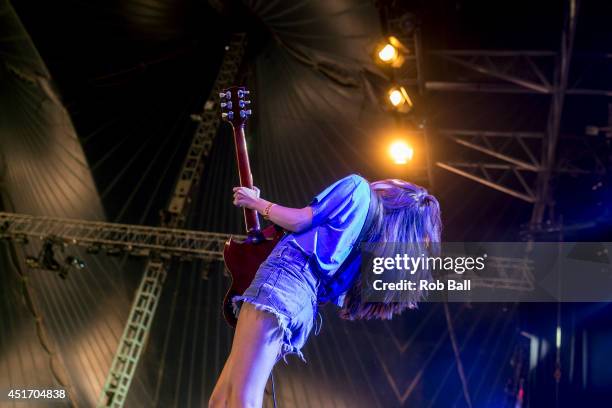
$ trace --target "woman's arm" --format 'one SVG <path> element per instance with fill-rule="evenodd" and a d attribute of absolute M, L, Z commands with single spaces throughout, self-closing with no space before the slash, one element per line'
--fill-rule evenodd
<path fill-rule="evenodd" d="M 259 188 L 250 189 L 245 187 L 234 187 L 234 205 L 254 209 L 263 215 L 269 205 L 268 216 L 269 220 L 275 224 L 289 231 L 295 232 L 299 232 L 310 227 L 312 222 L 312 207 L 296 208 L 291 208 L 272 203 L 259 197 Z"/>

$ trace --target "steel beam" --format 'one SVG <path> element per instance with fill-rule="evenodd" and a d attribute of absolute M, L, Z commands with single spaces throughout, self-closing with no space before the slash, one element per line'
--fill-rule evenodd
<path fill-rule="evenodd" d="M 465 140 L 457 137 L 453 137 L 454 141 L 459 144 L 472 149 L 486 154 L 496 158 L 507 162 L 513 164 L 518 167 L 523 169 L 528 170 L 535 172 L 539 171 L 539 166 L 524 161 L 510 156 L 502 153 L 497 152 L 492 149 L 485 147 L 479 145 Z"/>
<path fill-rule="evenodd" d="M 441 168 L 474 181 L 522 200 L 530 203 L 534 203 L 536 198 L 531 195 L 526 194 L 502 185 L 486 177 L 482 177 L 463 170 L 456 165 L 448 163 L 438 162 L 435 164 Z"/>
<path fill-rule="evenodd" d="M 539 173 L 536 183 L 536 202 L 533 209 L 530 222 L 534 225 L 540 224 L 543 220 L 546 208 L 550 203 L 550 179 L 555 166 L 556 150 L 560 131 L 564 101 L 567 86 L 575 36 L 578 7 L 578 0 L 569 0 L 566 20 L 562 32 L 560 56 L 557 62 L 555 76 L 554 90 L 549 113 L 547 128 L 547 137 L 544 141 L 542 160 L 543 171 Z"/>
<path fill-rule="evenodd" d="M 435 81 L 425 81 L 425 88 L 429 91 L 442 91 L 465 92 L 521 94 L 543 94 L 540 92 L 526 88 L 512 85 L 469 82 Z M 612 90 L 600 89 L 576 88 L 567 88 L 565 94 L 570 95 L 595 96 L 602 96 L 607 97 L 612 96 Z M 552 94 L 552 90 L 548 90 L 545 94 Z"/>
<path fill-rule="evenodd" d="M 503 138 L 508 138 L 510 137 L 520 139 L 530 138 L 535 139 L 542 139 L 546 133 L 534 131 L 511 131 L 489 130 L 479 130 L 455 128 L 442 128 L 437 130 L 438 133 L 445 135 L 461 134 L 462 135 L 475 136 L 490 137 L 494 138 L 498 137 Z"/>
<path fill-rule="evenodd" d="M 442 49 L 436 50 L 429 51 L 429 54 L 443 56 L 453 56 L 468 57 L 477 56 L 500 57 L 518 57 L 522 56 L 539 57 L 553 57 L 557 54 L 553 51 L 545 50 L 489 50 L 467 49 Z"/>
<path fill-rule="evenodd" d="M 51 237 L 62 242 L 67 245 L 72 245 L 103 252 L 108 249 L 118 249 L 124 253 L 138 256 L 157 257 L 174 257 L 215 260 L 222 260 L 222 252 L 225 241 L 229 238 L 229 234 L 143 226 L 37 216 L 0 212 L 0 239 L 31 240 L 43 240 Z"/>
<path fill-rule="evenodd" d="M 458 144 L 500 160 L 506 163 L 441 163 L 437 163 L 438 166 L 454 173 L 468 178 L 510 195 L 528 202 L 533 202 L 534 198 L 533 191 L 523 176 L 522 171 L 539 172 L 541 168 L 535 154 L 525 143 L 525 139 L 543 140 L 545 134 L 538 132 L 468 130 L 463 129 L 441 129 L 437 132 L 446 136 Z M 498 181 L 492 180 L 487 169 L 503 170 L 505 175 L 511 172 L 519 182 L 525 192 L 521 192 L 501 184 L 501 177 Z M 529 161 L 511 155 L 503 151 L 511 141 L 515 141 L 521 151 L 528 157 Z M 501 148 L 492 143 L 492 139 L 502 139 L 506 142 Z M 475 174 L 474 171 L 479 171 L 482 175 Z M 466 137 L 472 138 L 466 141 Z"/>
<path fill-rule="evenodd" d="M 550 88 L 544 85 L 536 83 L 520 77 L 502 72 L 494 67 L 490 60 L 487 59 L 489 67 L 487 66 L 470 61 L 466 61 L 460 58 L 448 55 L 441 54 L 440 57 L 441 57 L 456 64 L 480 73 L 496 78 L 512 83 L 533 91 L 544 94 L 550 93 Z M 487 56 L 482 58 L 488 58 Z"/>
<path fill-rule="evenodd" d="M 589 89 L 583 88 L 568 88 L 570 89 L 566 89 L 565 94 L 568 95 L 573 95 L 594 96 L 608 96 L 606 97 L 612 96 L 612 90 Z"/>
<path fill-rule="evenodd" d="M 430 91 L 442 91 L 465 92 L 494 93 L 525 94 L 540 94 L 542 93 L 531 89 L 513 85 L 470 82 L 435 81 L 427 81 L 425 84 L 426 89 Z"/>
<path fill-rule="evenodd" d="M 520 50 L 516 51 L 496 50 L 437 50 L 430 53 L 476 72 L 505 81 L 511 84 L 493 83 L 435 81 L 426 81 L 425 88 L 430 91 L 442 91 L 504 93 L 551 94 L 551 103 L 546 128 L 546 137 L 542 138 L 542 150 L 539 161 L 520 136 L 515 139 L 530 160 L 523 160 L 497 150 L 491 144 L 485 145 L 459 137 L 470 133 L 449 133 L 455 142 L 513 165 L 503 169 L 514 172 L 527 194 L 503 186 L 489 178 L 486 172 L 487 166 L 479 163 L 474 166 L 483 173 L 484 177 L 465 171 L 461 167 L 447 163 L 435 163 L 440 167 L 452 172 L 534 204 L 530 222 L 534 225 L 540 224 L 551 200 L 550 185 L 552 171 L 580 172 L 569 168 L 559 168 L 555 163 L 556 150 L 560 132 L 565 95 L 612 96 L 612 90 L 573 88 L 568 87 L 569 72 L 572 59 L 578 9 L 578 0 L 568 0 L 567 14 L 562 33 L 560 52 Z M 504 72 L 496 67 L 491 58 L 520 58 L 538 79 L 539 83 Z M 556 58 L 554 78 L 550 82 L 532 58 L 552 58 Z M 537 180 L 533 189 L 526 183 L 519 170 L 528 170 L 537 172 Z M 578 56 L 587 57 L 610 58 L 611 54 L 585 53 Z M 486 138 L 496 136 L 472 131 L 471 135 Z"/>

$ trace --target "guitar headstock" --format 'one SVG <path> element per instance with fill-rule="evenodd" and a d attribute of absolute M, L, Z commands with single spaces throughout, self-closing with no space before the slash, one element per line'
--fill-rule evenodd
<path fill-rule="evenodd" d="M 220 103 L 222 119 L 231 123 L 234 128 L 243 127 L 251 114 L 251 110 L 249 108 L 251 101 L 247 99 L 250 92 L 244 87 L 239 87 L 235 86 L 223 90 L 219 95 L 221 99 Z"/>

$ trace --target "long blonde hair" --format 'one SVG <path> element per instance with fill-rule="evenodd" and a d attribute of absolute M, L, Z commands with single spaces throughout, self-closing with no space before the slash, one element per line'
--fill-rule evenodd
<path fill-rule="evenodd" d="M 419 254 L 426 253 L 429 257 L 438 255 L 442 228 L 440 207 L 437 199 L 421 186 L 398 179 L 388 179 L 370 183 L 370 187 L 376 194 L 377 199 L 375 216 L 370 227 L 365 233 L 364 242 L 375 243 L 381 252 L 385 251 L 385 243 L 395 244 L 400 243 L 405 243 Z M 339 314 L 343 318 L 348 320 L 377 318 L 382 319 L 389 319 L 405 310 L 414 308 L 424 295 L 418 290 L 411 291 L 400 302 L 391 300 L 393 295 L 388 293 L 382 302 L 368 302 L 362 301 L 362 288 L 361 275 L 359 275 L 348 291 Z M 418 280 L 424 279 L 431 280 L 431 272 L 426 269 L 421 269 L 411 278 Z"/>

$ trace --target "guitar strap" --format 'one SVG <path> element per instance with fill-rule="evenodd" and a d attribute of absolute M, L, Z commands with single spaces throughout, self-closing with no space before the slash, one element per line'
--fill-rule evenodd
<path fill-rule="evenodd" d="M 360 274 L 361 258 L 360 256 L 361 252 L 360 247 L 367 233 L 377 216 L 379 198 L 376 193 L 370 187 L 370 202 L 366 218 L 359 235 L 353 246 L 352 250 L 344 261 L 329 280 L 324 284 L 320 284 L 317 296 L 319 305 L 334 300 L 332 297 L 339 295 L 337 302 L 341 306 L 346 292 L 353 283 L 359 272 Z"/>

